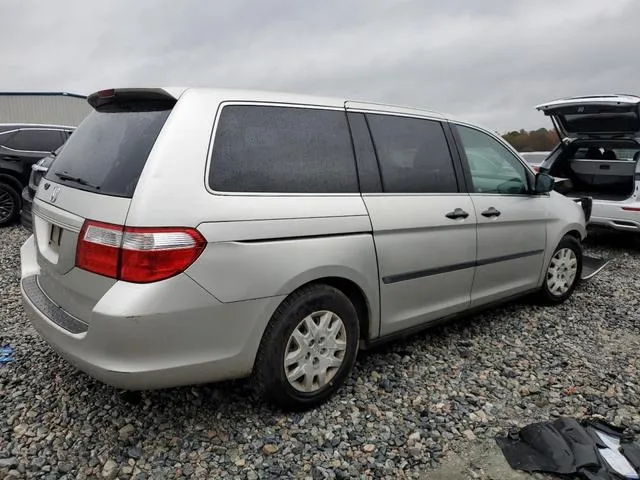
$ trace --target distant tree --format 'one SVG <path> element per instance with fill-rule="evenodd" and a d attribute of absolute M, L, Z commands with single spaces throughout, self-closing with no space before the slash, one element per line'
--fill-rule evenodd
<path fill-rule="evenodd" d="M 527 132 L 527 131 L 523 129 L 507 132 L 501 136 L 516 149 L 520 152 L 541 151 L 548 151 L 553 149 L 558 143 L 558 138 L 554 130 L 548 130 L 543 128 Z"/>

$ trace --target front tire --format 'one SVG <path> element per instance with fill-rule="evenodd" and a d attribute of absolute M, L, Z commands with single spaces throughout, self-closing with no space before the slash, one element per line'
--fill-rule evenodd
<path fill-rule="evenodd" d="M 557 305 L 567 300 L 572 294 L 580 280 L 582 271 L 583 255 L 581 243 L 575 237 L 569 236 L 565 236 L 559 243 L 553 254 L 547 269 L 541 290 L 539 292 L 538 297 L 541 303 L 548 305 Z"/>
<path fill-rule="evenodd" d="M 276 311 L 266 329 L 256 358 L 254 369 L 254 381 L 259 392 L 273 403 L 286 410 L 305 410 L 321 404 L 337 391 L 351 371 L 356 359 L 359 339 L 359 323 L 356 309 L 346 295 L 336 288 L 326 285 L 311 285 L 291 294 Z"/>
<path fill-rule="evenodd" d="M 11 186 L 4 183 L 0 183 L 0 228 L 8 225 L 15 221 L 20 212 L 21 202 L 19 193 Z"/>

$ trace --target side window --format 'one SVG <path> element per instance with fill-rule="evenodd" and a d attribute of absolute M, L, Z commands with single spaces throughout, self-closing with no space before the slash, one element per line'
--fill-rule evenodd
<path fill-rule="evenodd" d="M 15 132 L 11 132 L 7 133 L 3 132 L 0 132 L 0 146 L 3 146 L 10 142 L 11 138 L 15 136 Z"/>
<path fill-rule="evenodd" d="M 215 136 L 208 184 L 215 190 L 226 192 L 316 193 L 355 193 L 359 191 L 355 162 L 345 112 L 309 108 L 246 105 L 248 106 L 228 106 L 223 108 Z"/>
<path fill-rule="evenodd" d="M 381 172 L 383 191 L 391 193 L 447 193 L 458 192 L 457 182 L 452 159 L 441 122 L 423 119 L 376 114 L 368 114 L 367 118 L 373 138 Z"/>
<path fill-rule="evenodd" d="M 478 130 L 462 126 L 456 126 L 459 133 L 470 170 L 474 193 L 525 194 L 529 192 L 526 167 L 506 148 L 492 137 Z"/>
<path fill-rule="evenodd" d="M 30 129 L 26 130 L 21 130 L 15 133 L 5 144 L 6 147 L 16 150 L 44 152 L 51 152 L 56 150 L 63 142 L 63 138 L 60 131 L 56 130 L 43 130 Z"/>

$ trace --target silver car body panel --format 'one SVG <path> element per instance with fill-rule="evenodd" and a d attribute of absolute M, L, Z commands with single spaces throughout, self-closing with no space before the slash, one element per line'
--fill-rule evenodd
<path fill-rule="evenodd" d="M 208 185 L 209 159 L 221 106 L 241 103 L 386 113 L 447 121 L 444 116 L 430 111 L 314 97 L 259 92 L 176 88 L 161 90 L 178 100 L 154 143 L 131 198 L 111 197 L 74 188 L 45 179 L 39 184 L 34 203 L 34 234 L 21 248 L 24 305 L 34 325 L 44 338 L 79 368 L 108 383 L 126 388 L 153 388 L 241 377 L 250 374 L 263 332 L 276 309 L 288 295 L 305 284 L 321 281 L 349 282 L 362 293 L 368 312 L 367 341 L 396 333 L 540 286 L 554 247 L 568 231 L 584 239 L 584 217 L 579 205 L 559 195 L 509 197 L 460 194 L 281 194 L 213 192 Z M 79 233 L 85 219 L 134 227 L 180 226 L 198 229 L 208 244 L 197 260 L 183 272 L 167 280 L 137 285 L 91 273 L 74 266 Z M 72 334 L 43 313 L 57 307 L 86 325 L 86 331 Z M 505 213 L 493 222 L 477 214 L 489 203 Z M 59 247 L 48 243 L 55 226 L 65 230 Z M 466 219 L 451 220 L 444 215 L 459 207 L 470 214 Z M 33 276 L 43 296 L 28 297 L 24 287 L 34 288 Z"/>

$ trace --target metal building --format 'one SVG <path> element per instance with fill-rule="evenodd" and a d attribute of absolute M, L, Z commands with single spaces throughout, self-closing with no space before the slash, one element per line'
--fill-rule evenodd
<path fill-rule="evenodd" d="M 91 110 L 85 96 L 63 92 L 0 92 L 0 123 L 19 123 L 52 124 L 70 126 L 77 126 Z"/>

